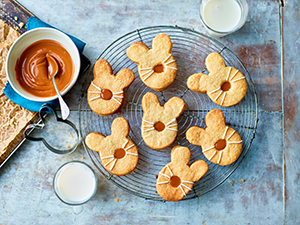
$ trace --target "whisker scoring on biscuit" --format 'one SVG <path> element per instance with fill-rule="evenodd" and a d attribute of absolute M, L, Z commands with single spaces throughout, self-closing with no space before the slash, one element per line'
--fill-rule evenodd
<path fill-rule="evenodd" d="M 221 102 L 221 106 L 222 106 L 224 101 L 225 99 L 226 93 L 225 91 Z"/>
<path fill-rule="evenodd" d="M 242 78 L 239 78 L 235 80 L 234 80 L 230 82 L 235 82 L 246 78 L 244 77 L 240 77 Z"/>
<path fill-rule="evenodd" d="M 235 75 L 240 71 L 238 69 L 229 80 L 230 82 L 232 80 Z"/>
<path fill-rule="evenodd" d="M 214 146 L 210 147 L 207 149 L 201 151 L 204 152 L 205 152 L 210 150 L 216 147 Z"/>
<path fill-rule="evenodd" d="M 234 130 L 227 139 L 228 140 L 231 138 L 236 131 Z"/>
<path fill-rule="evenodd" d="M 171 176 L 165 174 L 161 172 L 158 173 L 160 174 L 168 178 L 169 178 L 169 180 L 160 182 L 157 182 L 157 184 L 166 184 L 170 183 L 171 177 L 175 175 L 173 173 L 172 171 L 168 165 L 165 166 L 168 168 L 168 169 L 171 175 Z M 192 189 L 183 183 L 195 184 L 193 182 L 189 181 L 181 180 L 179 186 L 178 186 L 181 190 L 184 196 L 186 196 L 186 194 L 184 190 L 183 189 L 184 186 L 186 188 L 190 190 Z"/>
<path fill-rule="evenodd" d="M 171 177 L 161 172 L 158 173 L 170 179 Z"/>
<path fill-rule="evenodd" d="M 232 67 L 230 67 L 226 80 L 228 81 L 231 71 Z"/>
<path fill-rule="evenodd" d="M 216 149 L 213 154 L 209 159 L 210 160 L 214 157 L 217 152 Z"/>
<path fill-rule="evenodd" d="M 221 159 L 222 155 L 223 152 L 221 150 L 219 158 L 217 163 L 219 164 Z"/>
<path fill-rule="evenodd" d="M 242 143 L 242 139 L 241 141 L 235 141 L 229 142 L 229 141 L 226 143 L 231 144 L 237 144 Z"/>
<path fill-rule="evenodd" d="M 225 131 L 222 137 L 222 139 L 225 139 L 226 134 L 228 130 L 228 126 L 226 126 Z"/>
<path fill-rule="evenodd" d="M 215 101 L 220 97 L 223 92 L 221 89 L 221 92 L 219 94 L 214 100 Z"/>
<path fill-rule="evenodd" d="M 221 87 L 220 87 L 208 93 L 211 94 L 218 91 L 218 89 L 219 91 Z"/>
<path fill-rule="evenodd" d="M 102 89 L 93 83 L 93 82 L 92 80 L 91 84 L 100 91 L 102 91 Z"/>

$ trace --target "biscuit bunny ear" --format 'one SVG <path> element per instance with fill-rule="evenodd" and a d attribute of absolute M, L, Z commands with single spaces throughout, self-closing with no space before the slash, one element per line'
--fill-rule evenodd
<path fill-rule="evenodd" d="M 111 135 L 120 138 L 120 139 L 128 136 L 129 134 L 130 128 L 128 123 L 126 119 L 122 117 L 119 117 L 113 120 L 111 127 Z"/>
<path fill-rule="evenodd" d="M 173 97 L 167 101 L 164 106 L 165 112 L 173 118 L 178 118 L 183 111 L 185 110 L 186 106 L 185 102 L 180 98 L 178 97 Z"/>
<path fill-rule="evenodd" d="M 159 107 L 160 105 L 159 101 L 157 97 L 154 93 L 149 92 L 145 94 L 142 99 L 142 107 L 144 111 L 146 111 L 154 107 Z"/>
<path fill-rule="evenodd" d="M 204 161 L 202 160 L 198 160 L 193 163 L 192 163 L 190 167 L 190 171 L 194 174 L 193 180 L 191 181 L 195 182 L 199 180 L 205 175 L 209 168 L 208 164 Z"/>
<path fill-rule="evenodd" d="M 117 73 L 115 81 L 115 86 L 116 86 L 123 90 L 123 89 L 128 87 L 134 80 L 135 76 L 133 71 L 127 68 L 126 68 L 124 69 L 123 69 Z"/>
<path fill-rule="evenodd" d="M 126 51 L 126 53 L 129 59 L 134 62 L 137 63 L 139 63 L 140 59 L 145 53 L 149 51 L 149 48 L 144 43 L 140 42 L 136 42 L 132 44 L 131 44 L 129 48 Z"/>
<path fill-rule="evenodd" d="M 111 66 L 107 60 L 103 59 L 99 59 L 95 62 L 94 69 L 94 78 L 96 78 L 100 76 L 102 77 L 103 76 L 108 76 L 113 74 L 113 71 Z"/>
<path fill-rule="evenodd" d="M 99 152 L 100 152 L 99 144 L 105 137 L 105 136 L 98 132 L 95 132 L 88 134 L 85 139 L 85 142 L 88 147 L 94 151 Z"/>
<path fill-rule="evenodd" d="M 206 75 L 202 73 L 197 73 L 199 74 L 194 74 L 189 77 L 187 81 L 187 85 L 189 89 L 196 92 L 205 94 L 207 91 L 208 75 Z"/>
<path fill-rule="evenodd" d="M 171 53 L 172 48 L 172 44 L 171 40 L 169 36 L 165 34 L 158 34 L 153 40 L 152 44 L 152 48 L 157 51 L 162 50 L 165 52 Z"/>
<path fill-rule="evenodd" d="M 202 146 L 201 139 L 202 141 L 204 134 L 205 136 L 205 130 L 197 126 L 192 126 L 194 127 L 190 127 L 186 132 L 186 138 L 191 144 L 200 146 L 201 144 Z"/>
<path fill-rule="evenodd" d="M 209 111 L 205 117 L 205 123 L 207 127 L 211 127 L 216 126 L 214 127 L 222 126 L 219 128 L 223 128 L 221 127 L 226 126 L 225 123 L 225 118 L 221 110 L 217 109 L 212 109 L 214 110 Z"/>
<path fill-rule="evenodd" d="M 171 162 L 176 162 L 181 165 L 187 165 L 189 162 L 191 154 L 189 149 L 187 147 L 177 146 L 173 147 L 173 148 L 171 152 Z"/>
<path fill-rule="evenodd" d="M 210 73 L 213 72 L 218 71 L 223 68 L 226 67 L 225 63 L 222 57 L 217 53 L 212 53 L 208 55 L 205 61 L 206 66 L 208 70 Z"/>

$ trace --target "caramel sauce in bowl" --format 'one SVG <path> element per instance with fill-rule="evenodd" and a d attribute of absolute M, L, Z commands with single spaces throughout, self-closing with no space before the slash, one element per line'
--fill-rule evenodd
<path fill-rule="evenodd" d="M 28 100 L 44 102 L 56 99 L 57 97 L 52 81 L 48 76 L 51 71 L 51 65 L 47 63 L 46 55 L 49 54 L 57 61 L 59 67 L 59 71 L 55 78 L 57 84 L 60 92 L 63 95 L 69 91 L 76 82 L 79 75 L 80 67 L 80 56 L 77 48 L 73 41 L 65 34 L 53 28 L 37 28 L 26 32 L 20 36 L 12 46 L 9 51 L 6 63 L 6 71 L 8 80 L 13 89 L 20 95 Z"/>

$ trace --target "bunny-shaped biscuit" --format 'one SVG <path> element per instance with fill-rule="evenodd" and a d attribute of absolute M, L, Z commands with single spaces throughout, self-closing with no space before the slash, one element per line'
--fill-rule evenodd
<path fill-rule="evenodd" d="M 89 86 L 87 95 L 88 103 L 91 109 L 96 113 L 102 116 L 107 116 L 112 114 L 119 110 L 123 105 L 125 101 L 125 95 L 124 88 L 127 88 L 134 80 L 134 74 L 131 70 L 126 68 L 119 71 L 115 77 L 113 73 L 112 69 L 109 63 L 104 59 L 100 59 L 95 62 L 94 68 L 94 79 Z"/>
<path fill-rule="evenodd" d="M 177 66 L 175 61 L 171 53 L 172 49 L 172 44 L 171 40 L 169 36 L 165 34 L 158 34 L 153 40 L 152 45 L 152 49 L 149 49 L 144 43 L 140 42 L 135 42 L 128 48 L 126 52 L 129 59 L 138 64 L 138 71 L 141 79 L 148 87 L 156 91 L 161 91 L 167 88 L 175 80 L 177 72 Z"/>
<path fill-rule="evenodd" d="M 132 172 L 136 168 L 138 161 L 138 150 L 135 144 L 127 137 L 129 133 L 130 129 L 128 122 L 123 117 L 117 117 L 113 122 L 111 126 L 111 135 L 106 137 L 98 132 L 94 132 L 87 135 L 85 141 L 88 147 L 94 151 L 99 152 L 100 157 L 102 163 L 106 170 L 113 174 L 118 176 L 125 175 Z"/>
<path fill-rule="evenodd" d="M 143 139 L 146 144 L 151 148 L 156 150 L 160 150 L 165 148 L 171 145 L 175 140 L 177 136 L 177 132 L 178 126 L 176 120 L 185 109 L 186 106 L 184 101 L 178 97 L 173 97 L 166 102 L 164 106 L 161 106 L 156 95 L 152 93 L 148 92 L 143 96 L 142 103 L 142 107 L 144 112 L 142 120 L 142 124 L 141 129 Z"/>
<path fill-rule="evenodd" d="M 201 179 L 205 175 L 208 170 L 208 166 L 206 162 L 202 160 L 198 160 L 193 163 L 189 166 L 188 164 L 191 156 L 190 150 L 186 147 L 179 146 L 175 146 L 171 152 L 171 162 L 164 167 L 159 173 L 156 185 L 157 191 L 160 196 L 166 200 L 171 201 L 178 201 L 185 197 L 188 192 L 190 191 L 193 186 L 193 183 Z"/>
<path fill-rule="evenodd" d="M 206 93 L 213 102 L 221 106 L 229 107 L 238 104 L 244 97 L 247 91 L 247 83 L 245 78 L 241 72 L 236 69 L 232 67 L 226 67 L 225 63 L 222 57 L 217 53 L 212 53 L 207 56 L 205 63 L 209 74 L 210 75 L 206 75 L 201 73 L 192 75 L 188 78 L 187 83 L 188 88 L 196 92 L 202 93 Z"/>
<path fill-rule="evenodd" d="M 225 118 L 221 110 L 217 109 L 212 109 L 214 110 L 209 111 L 205 117 L 205 121 L 206 127 L 205 129 L 195 126 L 189 128 L 186 133 L 186 139 L 191 143 L 195 145 L 201 146 L 203 153 L 208 160 L 216 164 L 225 166 L 230 164 L 237 160 L 242 150 L 242 141 L 240 136 L 233 128 L 226 126 L 225 122 Z"/>

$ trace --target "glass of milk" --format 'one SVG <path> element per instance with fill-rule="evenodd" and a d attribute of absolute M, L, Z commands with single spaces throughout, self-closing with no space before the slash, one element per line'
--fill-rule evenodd
<path fill-rule="evenodd" d="M 210 35 L 216 37 L 222 37 L 226 35 L 234 32 L 241 28 L 245 23 L 247 18 L 248 12 L 248 5 L 246 0 L 201 0 L 200 5 L 200 17 L 205 28 Z"/>
<path fill-rule="evenodd" d="M 91 167 L 85 163 L 78 161 L 72 161 L 64 164 L 58 169 L 54 177 L 53 181 L 53 185 L 54 191 L 58 198 L 63 202 L 69 205 L 74 206 L 74 213 L 79 214 L 83 209 L 82 205 L 92 198 L 96 192 L 97 188 L 97 179 L 95 173 Z"/>

